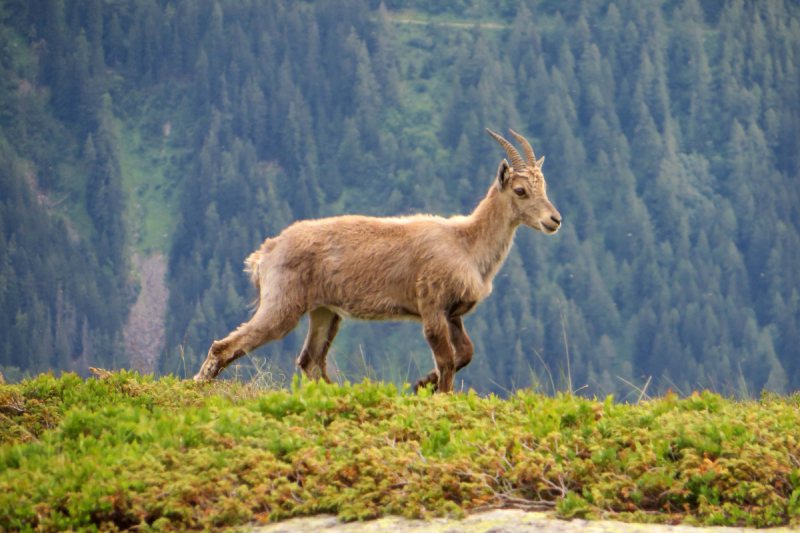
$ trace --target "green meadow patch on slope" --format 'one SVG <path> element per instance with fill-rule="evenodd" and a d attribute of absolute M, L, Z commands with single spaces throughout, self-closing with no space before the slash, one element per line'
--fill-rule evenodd
<path fill-rule="evenodd" d="M 800 523 L 799 397 L 763 397 L 761 401 L 735 402 L 704 391 L 682 400 L 673 395 L 631 406 L 567 396 L 548 397 L 522 390 L 507 400 L 466 394 L 416 396 L 379 382 L 340 386 L 311 382 L 295 383 L 290 390 L 259 391 L 240 383 L 197 384 L 168 377 L 156 379 L 122 371 L 84 380 L 74 375 L 42 375 L 15 385 L 0 383 L 0 528 L 7 531 L 120 530 L 136 526 L 140 532 L 216 528 L 318 513 L 333 513 L 345 520 L 367 519 L 391 513 L 410 517 L 461 516 L 467 511 L 493 507 L 554 508 L 560 517 L 616 517 L 624 520 L 767 526 Z"/>
<path fill-rule="evenodd" d="M 159 141 L 144 142 L 141 126 L 136 124 L 120 124 L 120 159 L 122 174 L 122 185 L 128 196 L 126 217 L 131 236 L 131 242 L 137 250 L 148 252 L 168 252 L 178 203 L 178 197 L 175 191 L 178 185 L 175 179 L 168 177 L 171 159 L 180 156 L 168 143 L 166 134 L 172 127 L 168 125 L 164 126 L 165 136 Z"/>

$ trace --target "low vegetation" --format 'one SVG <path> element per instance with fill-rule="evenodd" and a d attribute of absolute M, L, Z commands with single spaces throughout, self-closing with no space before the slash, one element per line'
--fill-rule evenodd
<path fill-rule="evenodd" d="M 675 394 L 633 405 L 615 404 L 610 396 L 603 403 L 566 394 L 550 397 L 522 390 L 506 400 L 474 394 L 431 395 L 426 389 L 418 397 L 388 384 L 369 382 L 342 386 L 296 381 L 290 389 L 265 390 L 252 384 L 222 382 L 207 384 L 96 370 L 96 377 L 84 381 L 75 375 L 42 375 L 15 385 L 0 383 L 0 528 L 7 531 L 120 530 L 136 526 L 138 531 L 216 528 L 318 513 L 335 513 L 345 520 L 367 519 L 386 514 L 425 517 L 440 515 L 462 516 L 465 512 L 494 507 L 553 508 L 560 517 L 611 517 L 625 520 L 763 526 L 800 523 L 799 397 L 764 396 L 760 401 L 736 402 L 705 391 L 680 400 Z"/>

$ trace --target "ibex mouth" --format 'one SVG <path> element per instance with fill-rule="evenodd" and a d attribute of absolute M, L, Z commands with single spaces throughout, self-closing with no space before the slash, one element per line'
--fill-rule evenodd
<path fill-rule="evenodd" d="M 543 232 L 548 235 L 552 234 L 556 232 L 560 226 L 552 226 L 552 227 L 540 221 L 540 225 L 542 229 Z"/>

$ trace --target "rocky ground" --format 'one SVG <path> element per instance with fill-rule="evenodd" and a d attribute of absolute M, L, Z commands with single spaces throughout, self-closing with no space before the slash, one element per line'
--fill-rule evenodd
<path fill-rule="evenodd" d="M 343 523 L 333 516 L 320 516 L 287 520 L 279 523 L 249 528 L 249 533 L 292 533 L 300 531 L 307 533 L 374 533 L 389 532 L 412 533 L 578 533 L 608 533 L 613 532 L 630 533 L 740 533 L 762 531 L 748 528 L 672 526 L 644 524 L 632 524 L 603 520 L 597 521 L 575 520 L 567 521 L 555 519 L 550 513 L 515 510 L 495 510 L 488 512 L 473 514 L 462 520 L 439 518 L 428 520 L 411 520 L 395 517 L 386 517 L 375 521 Z M 772 532 L 789 532 L 790 528 L 777 528 L 768 530 Z"/>

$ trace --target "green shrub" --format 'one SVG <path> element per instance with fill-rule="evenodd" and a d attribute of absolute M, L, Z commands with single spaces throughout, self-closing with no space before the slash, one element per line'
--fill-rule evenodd
<path fill-rule="evenodd" d="M 562 517 L 614 517 L 626 520 L 762 526 L 800 523 L 800 466 L 797 462 L 800 425 L 797 397 L 766 396 L 759 402 L 736 402 L 705 392 L 680 400 L 674 395 L 635 405 L 620 405 L 564 395 L 552 398 L 522 390 L 507 400 L 468 394 L 412 396 L 380 382 L 341 386 L 310 382 L 294 383 L 291 389 L 257 394 L 238 383 L 196 384 L 190 381 L 98 371 L 98 377 L 84 381 L 71 374 L 57 379 L 47 374 L 15 385 L 0 384 L 0 529 L 9 531 L 120 530 L 133 526 L 160 531 L 213 528 L 326 512 L 350 521 L 392 514 L 414 517 L 461 514 L 474 509 L 496 506 L 551 507 Z"/>

